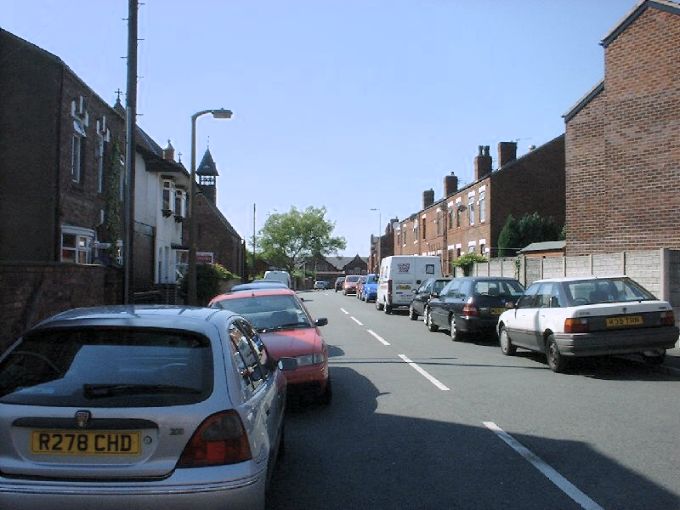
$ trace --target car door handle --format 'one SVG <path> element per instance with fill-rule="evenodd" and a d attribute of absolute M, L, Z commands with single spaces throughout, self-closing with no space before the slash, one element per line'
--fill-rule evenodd
<path fill-rule="evenodd" d="M 270 411 L 271 412 L 269 407 L 268 406 L 265 410 L 266 415 L 268 416 L 270 415 Z"/>

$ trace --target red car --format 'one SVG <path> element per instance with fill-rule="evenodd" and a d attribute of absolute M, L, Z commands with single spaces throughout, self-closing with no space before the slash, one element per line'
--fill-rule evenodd
<path fill-rule="evenodd" d="M 328 348 L 318 328 L 329 323 L 326 318 L 313 319 L 303 303 L 293 290 L 282 288 L 270 288 L 218 295 L 209 302 L 210 307 L 230 310 L 245 317 L 257 331 L 269 354 L 276 360 L 283 357 L 297 359 L 297 369 L 285 372 L 289 393 L 312 397 L 322 404 L 330 403 L 332 395 L 331 382 L 328 364 Z"/>
<path fill-rule="evenodd" d="M 357 290 L 357 286 L 359 281 L 361 277 L 360 275 L 347 275 L 343 283 L 343 294 L 345 295 L 352 294 L 356 294 Z"/>

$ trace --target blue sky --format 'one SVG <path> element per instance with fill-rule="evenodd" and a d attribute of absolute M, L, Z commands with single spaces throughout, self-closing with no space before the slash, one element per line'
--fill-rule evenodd
<path fill-rule="evenodd" d="M 224 107 L 235 112 L 231 121 L 201 117 L 197 124 L 197 157 L 199 161 L 208 143 L 219 170 L 218 207 L 242 236 L 250 240 L 253 233 L 253 204 L 257 204 L 256 229 L 261 228 L 268 213 L 311 206 L 328 208 L 327 218 L 335 223 L 335 234 L 348 240 L 343 255 L 369 255 L 369 238 L 392 217 L 404 218 L 422 208 L 422 191 L 433 188 L 436 200 L 443 196 L 443 176 L 454 171 L 461 185 L 473 181 L 473 161 L 478 145 L 490 145 L 495 167 L 497 143 L 516 140 L 520 156 L 532 145 L 541 145 L 565 131 L 562 115 L 603 77 L 603 49 L 598 43 L 636 3 L 632 0 L 197 0 L 144 0 L 139 13 L 139 125 L 163 147 L 169 138 L 188 168 L 190 160 L 190 116 L 199 110 Z M 126 88 L 127 0 L 2 0 L 1 27 L 61 57 L 102 98 L 113 104 L 116 90 Z"/>

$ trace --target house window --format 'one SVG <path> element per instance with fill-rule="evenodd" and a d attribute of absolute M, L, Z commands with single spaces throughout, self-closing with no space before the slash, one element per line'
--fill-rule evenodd
<path fill-rule="evenodd" d="M 63 227 L 61 238 L 61 261 L 79 264 L 87 264 L 91 263 L 92 251 L 92 247 L 94 243 L 95 237 L 94 231 L 87 229 L 76 227 Z"/>
<path fill-rule="evenodd" d="M 479 195 L 479 199 L 478 203 L 479 209 L 479 218 L 480 222 L 485 222 L 486 217 L 485 198 L 485 191 L 481 191 Z"/>
<path fill-rule="evenodd" d="M 484 255 L 486 249 L 485 244 L 480 244 L 480 249 L 479 253 L 482 255 Z"/>
<path fill-rule="evenodd" d="M 447 210 L 447 229 L 452 227 L 454 223 L 454 209 L 450 207 Z"/>
<path fill-rule="evenodd" d="M 425 239 L 426 237 L 426 218 L 423 218 L 422 221 L 422 239 Z"/>
<path fill-rule="evenodd" d="M 475 224 L 475 220 L 474 201 L 474 197 L 469 197 L 468 206 L 469 221 L 469 225 L 471 226 Z"/>
<path fill-rule="evenodd" d="M 464 208 L 464 207 L 461 202 L 457 202 L 456 205 L 456 227 L 460 227 L 461 225 L 462 219 L 462 215 Z"/>
<path fill-rule="evenodd" d="M 456 258 L 462 257 L 461 256 L 461 247 L 457 247 L 456 250 Z"/>
<path fill-rule="evenodd" d="M 181 218 L 186 218 L 186 196 L 184 191 L 180 189 L 176 189 L 175 191 L 174 210 L 175 216 Z"/>
<path fill-rule="evenodd" d="M 436 219 L 435 219 L 437 227 L 436 231 L 438 236 L 441 236 L 443 233 L 443 216 L 440 210 L 438 210 Z"/>
<path fill-rule="evenodd" d="M 174 203 L 174 189 L 172 181 L 166 180 L 163 181 L 162 198 L 162 211 L 164 216 L 168 216 L 173 213 Z"/>
<path fill-rule="evenodd" d="M 81 182 L 82 169 L 83 151 L 84 146 L 83 139 L 80 134 L 74 133 L 72 140 L 72 152 L 71 175 L 72 181 L 77 183 Z"/>

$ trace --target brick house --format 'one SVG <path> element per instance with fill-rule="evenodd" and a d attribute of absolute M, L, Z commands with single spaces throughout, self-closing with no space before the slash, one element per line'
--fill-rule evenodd
<path fill-rule="evenodd" d="M 394 218 L 389 220 L 383 233 L 379 236 L 375 236 L 371 235 L 370 244 L 370 253 L 367 264 L 369 272 L 376 273 L 379 273 L 380 260 L 386 257 L 394 255 L 393 251 L 394 247 L 394 241 L 395 227 L 399 222 L 398 218 Z"/>
<path fill-rule="evenodd" d="M 662 248 L 680 249 L 680 229 L 678 223 L 680 196 L 676 189 L 680 176 L 680 4 L 666 0 L 646 0 L 640 2 L 607 35 L 601 43 L 604 48 L 604 78 L 564 115 L 566 127 L 566 191 L 569 198 L 566 205 L 567 255 L 580 255 L 628 250 L 642 250 Z"/>
<path fill-rule="evenodd" d="M 444 196 L 435 202 L 433 189 L 423 191 L 422 209 L 395 225 L 393 255 L 439 255 L 442 259 L 442 270 L 444 274 L 451 274 L 451 262 L 466 252 L 475 252 L 491 258 L 496 255 L 498 238 L 508 216 L 513 215 L 516 219 L 535 212 L 544 217 L 551 217 L 557 225 L 563 225 L 565 216 L 564 134 L 518 158 L 516 158 L 516 142 L 499 142 L 498 147 L 498 168 L 494 171 L 488 146 L 480 146 L 478 155 L 474 159 L 475 180 L 459 190 L 457 177 L 452 173 L 444 178 Z"/>

